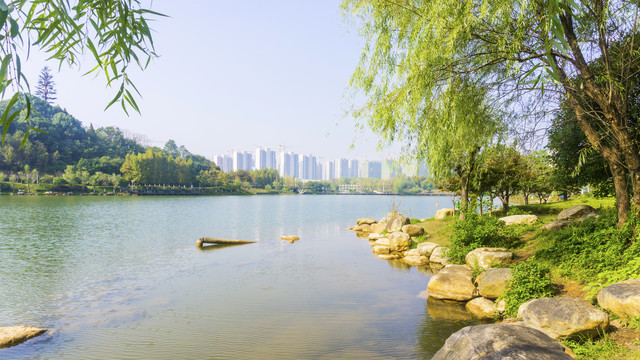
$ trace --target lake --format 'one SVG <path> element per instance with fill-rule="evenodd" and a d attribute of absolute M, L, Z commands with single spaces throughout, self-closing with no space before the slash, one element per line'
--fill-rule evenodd
<path fill-rule="evenodd" d="M 430 359 L 452 332 L 475 322 L 442 304 L 428 303 L 423 296 L 430 276 L 429 270 L 375 258 L 367 241 L 344 229 L 362 217 L 383 218 L 395 202 L 403 214 L 413 218 L 433 217 L 438 201 L 441 207 L 452 207 L 449 197 L 426 197 L 285 195 L 279 196 L 160 197 L 94 197 L 0 196 L 0 326 L 25 325 L 49 328 L 54 330 L 16 347 L 0 350 L 0 359 L 287 359 Z M 255 244 L 200 250 L 195 247 L 197 239 L 204 236 L 259 241 Z M 291 244 L 278 238 L 282 235 L 298 235 L 302 240 Z"/>

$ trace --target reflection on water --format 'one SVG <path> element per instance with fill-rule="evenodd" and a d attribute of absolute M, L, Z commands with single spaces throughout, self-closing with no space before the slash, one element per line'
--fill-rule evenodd
<path fill-rule="evenodd" d="M 23 324 L 51 328 L 56 331 L 0 353 L 2 359 L 102 359 L 106 358 L 203 359 L 270 358 L 274 359 L 329 358 L 429 359 L 449 335 L 467 322 L 442 322 L 432 315 L 431 305 L 417 295 L 425 290 L 431 272 L 428 267 L 414 268 L 400 261 L 386 262 L 372 255 L 368 241 L 344 229 L 362 217 L 384 217 L 394 199 L 383 196 L 113 197 L 0 197 L 2 217 L 0 232 L 0 326 Z M 401 201 L 407 216 L 425 218 L 434 215 L 436 198 L 408 197 Z M 208 246 L 198 251 L 195 241 L 204 236 L 259 241 L 245 246 Z M 278 238 L 291 233 L 303 239 L 292 246 Z"/>

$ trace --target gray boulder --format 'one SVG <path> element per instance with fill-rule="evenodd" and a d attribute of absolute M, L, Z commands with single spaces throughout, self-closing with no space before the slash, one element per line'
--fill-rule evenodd
<path fill-rule="evenodd" d="M 412 243 L 411 237 L 407 234 L 403 232 L 394 232 L 388 234 L 387 237 L 389 240 L 390 248 L 397 251 L 406 251 L 411 247 Z"/>
<path fill-rule="evenodd" d="M 557 220 L 550 223 L 544 225 L 545 230 L 558 230 L 568 226 L 572 223 L 571 222 L 567 220 Z"/>
<path fill-rule="evenodd" d="M 610 285 L 601 290 L 597 297 L 599 305 L 604 309 L 608 310 L 621 317 L 633 317 L 640 316 L 640 279 L 632 279 Z"/>
<path fill-rule="evenodd" d="M 498 299 L 506 289 L 512 277 L 510 268 L 497 268 L 495 269 L 489 269 L 481 273 L 476 279 L 476 283 L 480 295 L 490 299 Z"/>
<path fill-rule="evenodd" d="M 4 348 L 14 346 L 40 335 L 47 331 L 47 329 L 38 328 L 26 326 L 13 326 L 9 327 L 0 327 L 0 348 Z"/>
<path fill-rule="evenodd" d="M 419 244 L 418 244 L 417 248 L 420 254 L 420 255 L 424 256 L 429 257 L 432 255 L 434 249 L 438 247 L 439 245 L 435 243 L 431 242 L 424 242 Z"/>
<path fill-rule="evenodd" d="M 408 224 L 410 225 L 404 225 L 401 230 L 406 233 L 412 237 L 418 237 L 424 235 L 425 231 L 424 230 L 421 226 L 413 224 Z"/>
<path fill-rule="evenodd" d="M 503 248 L 486 248 L 478 248 L 473 250 L 466 255 L 465 259 L 467 264 L 473 268 L 478 267 L 482 268 L 487 269 L 497 264 L 508 264 L 513 258 L 513 253 L 507 251 Z"/>
<path fill-rule="evenodd" d="M 609 325 L 609 317 L 605 312 L 596 308 L 585 300 L 570 298 L 541 298 L 531 300 L 521 305 L 518 311 L 518 317 L 523 319 L 525 325 L 534 328 L 543 332 L 552 338 L 557 339 L 571 339 L 592 338 L 601 336 Z"/>
<path fill-rule="evenodd" d="M 571 356 L 564 352 L 564 348 L 559 344 L 540 331 L 522 326 L 505 324 L 487 324 L 466 327 L 453 334 L 446 340 L 445 344 L 434 356 L 431 360 L 470 360 L 474 359 L 483 360 L 572 360 Z"/>
<path fill-rule="evenodd" d="M 581 221 L 590 216 L 593 216 L 593 214 L 596 214 L 596 210 L 592 207 L 588 205 L 578 205 L 564 210 L 559 213 L 557 217 L 558 220 L 577 220 Z"/>
<path fill-rule="evenodd" d="M 477 290 L 472 281 L 473 271 L 461 265 L 448 265 L 430 279 L 427 288 L 428 295 L 437 299 L 445 300 L 468 301 L 478 296 Z"/>
<path fill-rule="evenodd" d="M 390 219 L 387 223 L 386 229 L 388 233 L 397 232 L 402 231 L 402 227 L 410 223 L 410 219 L 407 217 L 403 215 L 399 214 Z"/>
<path fill-rule="evenodd" d="M 535 223 L 538 219 L 539 218 L 535 215 L 513 215 L 505 217 L 499 219 L 499 220 L 504 222 L 506 226 L 510 225 L 519 224 L 525 224 L 530 225 Z"/>

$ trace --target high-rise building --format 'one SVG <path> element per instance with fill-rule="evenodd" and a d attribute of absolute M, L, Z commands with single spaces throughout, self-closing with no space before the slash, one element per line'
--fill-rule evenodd
<path fill-rule="evenodd" d="M 266 157 L 266 161 L 265 166 L 268 169 L 277 169 L 276 154 L 275 150 L 270 149 L 266 149 L 265 153 Z"/>
<path fill-rule="evenodd" d="M 402 169 L 398 163 L 392 159 L 387 159 L 382 162 L 381 171 L 381 178 L 384 179 L 389 179 L 395 176 L 400 173 L 401 173 Z"/>
<path fill-rule="evenodd" d="M 291 155 L 290 153 L 286 153 L 283 151 L 279 153 L 279 168 L 278 170 L 281 177 L 292 176 L 291 165 Z"/>
<path fill-rule="evenodd" d="M 358 178 L 359 176 L 358 160 L 352 159 L 349 164 L 349 177 L 352 178 Z"/>
<path fill-rule="evenodd" d="M 255 169 L 257 170 L 261 170 L 266 168 L 267 162 L 267 157 L 266 152 L 265 150 L 261 148 L 257 148 L 255 152 Z"/>
<path fill-rule="evenodd" d="M 382 163 L 381 161 L 371 161 L 370 160 L 368 169 L 369 169 L 368 177 L 373 178 L 381 179 L 381 175 Z"/>
<path fill-rule="evenodd" d="M 253 157 L 251 152 L 244 152 L 244 165 L 243 170 L 250 171 L 252 170 L 254 166 L 253 161 Z"/>
<path fill-rule="evenodd" d="M 244 153 L 236 150 L 235 149 L 232 153 L 232 161 L 233 161 L 232 165 L 232 169 L 233 171 L 244 170 L 245 167 L 244 162 Z"/>
<path fill-rule="evenodd" d="M 323 180 L 328 181 L 329 181 L 335 178 L 335 163 L 336 162 L 328 160 L 324 162 L 323 169 Z"/>
<path fill-rule="evenodd" d="M 346 159 L 340 158 L 342 159 L 337 159 L 335 162 L 335 178 L 345 178 L 349 177 L 349 161 Z"/>
<path fill-rule="evenodd" d="M 299 156 L 299 155 L 295 153 L 291 153 L 290 159 L 291 163 L 291 176 L 295 178 L 300 178 Z"/>

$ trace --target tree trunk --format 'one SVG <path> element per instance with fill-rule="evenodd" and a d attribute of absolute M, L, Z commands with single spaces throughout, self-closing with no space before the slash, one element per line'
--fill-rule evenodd
<path fill-rule="evenodd" d="M 630 202 L 628 190 L 628 185 L 627 181 L 626 174 L 622 165 L 618 164 L 609 164 L 613 179 L 615 189 L 616 197 L 616 205 L 618 217 L 618 229 L 626 222 L 628 214 L 630 207 Z"/>
<path fill-rule="evenodd" d="M 524 201 L 524 205 L 528 205 L 529 203 L 529 194 L 524 192 L 523 193 Z"/>
<path fill-rule="evenodd" d="M 461 197 L 460 212 L 459 219 L 464 221 L 466 210 L 467 212 L 469 199 L 468 192 L 468 176 L 463 175 L 462 177 L 461 175 Z"/>

